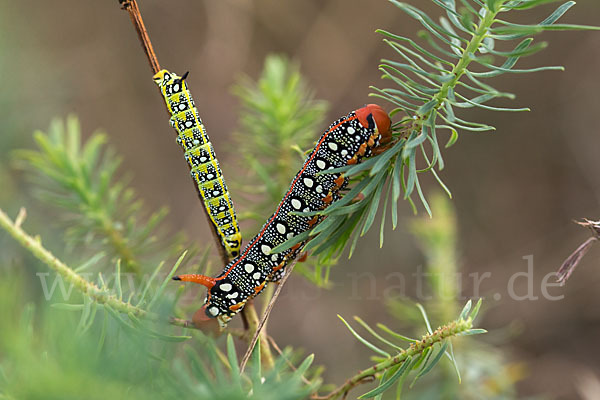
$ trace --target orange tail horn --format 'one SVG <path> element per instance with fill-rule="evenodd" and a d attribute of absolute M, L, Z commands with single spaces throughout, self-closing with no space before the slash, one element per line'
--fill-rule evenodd
<path fill-rule="evenodd" d="M 176 276 L 171 279 L 181 281 L 192 282 L 200 284 L 210 289 L 216 284 L 216 279 L 214 278 L 198 274 L 185 274 L 183 275 Z"/>

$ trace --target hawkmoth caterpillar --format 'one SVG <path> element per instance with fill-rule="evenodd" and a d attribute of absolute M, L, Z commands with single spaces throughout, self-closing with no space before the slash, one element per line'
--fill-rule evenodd
<path fill-rule="evenodd" d="M 186 83 L 187 71 L 182 77 L 166 70 L 161 70 L 153 78 L 160 89 L 171 117 L 170 124 L 177 132 L 177 143 L 183 148 L 185 157 L 191 170 L 191 174 L 196 184 L 209 216 L 217 232 L 226 251 L 231 258 L 238 256 L 241 245 L 241 235 L 232 201 L 212 145 L 210 141 Z"/>
<path fill-rule="evenodd" d="M 292 180 L 291 185 L 273 214 L 263 226 L 259 232 L 245 247 L 238 258 L 230 262 L 216 278 L 195 274 L 177 276 L 172 279 L 200 283 L 209 289 L 203 308 L 207 318 L 217 318 L 221 327 L 225 326 L 234 315 L 242 309 L 247 301 L 260 293 L 269 282 L 278 282 L 284 274 L 286 264 L 298 255 L 305 242 L 302 242 L 280 253 L 271 254 L 271 249 L 318 224 L 323 216 L 303 216 L 293 212 L 305 212 L 322 210 L 340 197 L 340 191 L 348 184 L 348 178 L 340 173 L 327 173 L 319 174 L 319 172 L 360 162 L 362 158 L 370 155 L 372 148 L 391 141 L 391 122 L 389 117 L 379 105 L 369 104 L 335 121 L 321 136 L 314 149 L 310 152 L 301 169 Z"/>

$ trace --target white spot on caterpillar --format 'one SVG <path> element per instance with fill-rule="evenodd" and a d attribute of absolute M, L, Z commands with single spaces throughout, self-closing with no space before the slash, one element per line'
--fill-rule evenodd
<path fill-rule="evenodd" d="M 355 129 L 352 127 L 348 127 L 347 132 L 349 133 L 347 134 L 351 134 L 355 133 Z"/>
<path fill-rule="evenodd" d="M 291 202 L 292 207 L 297 210 L 299 210 L 300 209 L 302 205 L 300 201 L 297 199 L 292 199 Z"/>
<path fill-rule="evenodd" d="M 235 293 L 232 293 L 225 296 L 230 299 L 234 299 L 238 297 L 239 293 L 237 292 L 233 292 Z"/>
<path fill-rule="evenodd" d="M 255 272 L 257 273 L 254 273 L 252 277 L 256 280 L 259 280 L 261 277 L 261 273 L 259 272 Z"/>
<path fill-rule="evenodd" d="M 200 162 L 203 163 L 204 163 L 208 160 L 207 157 L 203 156 L 201 157 L 200 158 Z"/>
<path fill-rule="evenodd" d="M 178 92 L 180 89 L 180 88 L 179 84 L 175 84 L 174 86 L 173 84 L 173 90 L 174 92 Z"/>
<path fill-rule="evenodd" d="M 263 244 L 262 246 L 261 244 L 261 251 L 264 253 L 262 254 L 268 255 L 270 254 L 271 248 L 267 245 Z"/>
<path fill-rule="evenodd" d="M 310 212 L 311 211 L 309 207 L 304 207 L 306 208 L 302 211 L 305 212 Z"/>
<path fill-rule="evenodd" d="M 224 283 L 219 286 L 219 289 L 225 292 L 229 292 L 232 288 L 232 285 L 228 283 Z"/>
<path fill-rule="evenodd" d="M 200 141 L 198 139 L 194 139 L 192 142 L 194 146 L 195 145 L 196 146 L 200 144 Z"/>
<path fill-rule="evenodd" d="M 348 151 L 345 149 L 344 149 L 339 153 L 343 156 L 347 156 L 348 155 Z"/>
<path fill-rule="evenodd" d="M 310 188 L 314 185 L 314 181 L 310 178 L 307 177 L 303 179 L 303 182 L 306 187 Z"/>
<path fill-rule="evenodd" d="M 329 144 L 328 142 L 328 147 L 333 151 L 337 151 L 338 149 L 338 147 L 336 143 L 332 142 L 330 142 Z"/>
<path fill-rule="evenodd" d="M 276 226 L 277 231 L 281 234 L 285 234 L 286 233 L 286 229 L 285 225 L 281 224 L 282 223 L 277 223 Z"/>
<path fill-rule="evenodd" d="M 182 111 L 186 109 L 186 105 L 182 103 L 183 104 L 179 104 L 178 109 Z"/>
<path fill-rule="evenodd" d="M 272 261 L 277 262 L 279 257 L 278 258 L 278 254 L 273 254 L 271 258 Z"/>
<path fill-rule="evenodd" d="M 322 185 L 318 185 L 315 189 L 315 190 L 317 193 L 321 193 L 323 192 L 323 188 Z"/>
<path fill-rule="evenodd" d="M 251 273 L 253 272 L 255 267 L 254 266 L 253 264 L 248 263 L 244 265 L 244 268 L 247 273 Z"/>
<path fill-rule="evenodd" d="M 213 190 L 213 195 L 215 196 L 219 196 L 220 194 L 220 192 L 215 190 L 214 192 Z"/>
<path fill-rule="evenodd" d="M 189 127 L 193 126 L 193 122 L 191 121 L 186 121 L 185 124 L 185 126 L 189 128 Z"/>
<path fill-rule="evenodd" d="M 288 240 L 294 237 L 294 233 L 293 232 L 289 232 L 291 233 L 288 233 L 286 237 Z"/>
<path fill-rule="evenodd" d="M 215 176 L 211 173 L 209 174 L 207 174 L 207 179 L 212 180 L 214 177 Z"/>
<path fill-rule="evenodd" d="M 325 169 L 326 167 L 326 163 L 322 160 L 318 159 L 317 161 L 316 159 L 316 166 L 320 169 Z"/>
<path fill-rule="evenodd" d="M 209 308 L 208 311 L 213 317 L 218 315 L 219 313 L 219 311 L 217 307 L 213 306 Z"/>

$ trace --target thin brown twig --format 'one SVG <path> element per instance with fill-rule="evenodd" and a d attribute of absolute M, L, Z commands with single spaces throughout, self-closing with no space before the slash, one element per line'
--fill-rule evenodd
<path fill-rule="evenodd" d="M 133 24 L 153 74 L 155 74 L 161 70 L 160 65 L 145 26 L 136 0 L 119 0 L 122 9 L 128 12 L 132 23 Z M 221 241 L 216 228 L 210 218 L 204 201 L 201 202 L 207 222 L 211 228 L 211 232 L 214 240 L 217 245 L 218 252 L 224 265 L 230 261 L 229 257 Z M 202 195 L 197 185 L 193 185 L 196 189 L 198 196 L 202 201 Z"/>
<path fill-rule="evenodd" d="M 243 373 L 246 365 L 250 357 L 255 346 L 262 329 L 265 324 L 280 293 L 285 283 L 291 274 L 294 267 L 296 263 L 295 259 L 291 264 L 287 267 L 288 269 L 283 277 L 276 290 L 268 305 L 254 334 L 249 344 L 249 346 L 241 362 L 240 367 L 240 373 Z"/>
<path fill-rule="evenodd" d="M 174 317 L 169 317 L 169 322 L 171 325 L 178 326 L 191 329 L 199 329 L 194 325 L 193 321 Z"/>
<path fill-rule="evenodd" d="M 592 233 L 592 237 L 589 238 L 574 251 L 570 255 L 563 263 L 557 272 L 557 280 L 561 285 L 564 285 L 590 248 L 596 241 L 600 240 L 600 221 L 594 221 L 584 218 L 583 221 L 573 221 L 576 223 L 590 229 Z"/>
<path fill-rule="evenodd" d="M 161 69 L 154 51 L 138 7 L 136 0 L 119 0 L 120 3 L 123 10 L 127 11 L 134 26 L 143 49 L 148 59 L 148 61 L 153 72 L 154 75 Z"/>
<path fill-rule="evenodd" d="M 150 66 L 154 74 L 160 71 L 160 66 L 144 23 L 136 0 L 118 0 L 123 10 L 127 11 L 136 31 L 141 44 Z M 229 263 L 230 259 L 220 238 L 216 227 L 211 220 L 204 201 L 201 201 L 202 207 L 208 224 L 211 228 L 211 232 L 223 264 L 225 265 Z M 244 327 L 248 330 L 251 324 L 248 323 L 252 312 L 256 313 L 253 304 L 249 303 L 242 311 L 242 316 L 244 323 Z M 268 346 L 268 342 L 265 341 L 266 346 L 261 349 L 267 358 L 271 357 L 270 350 Z M 198 196 L 202 200 L 202 195 L 197 185 L 193 185 L 196 189 Z M 185 323 L 183 320 L 177 322 Z"/>

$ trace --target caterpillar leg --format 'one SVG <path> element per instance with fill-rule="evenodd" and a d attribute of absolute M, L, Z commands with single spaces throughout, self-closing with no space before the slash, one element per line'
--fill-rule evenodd
<path fill-rule="evenodd" d="M 271 274 L 267 279 L 268 282 L 277 283 L 279 283 L 285 274 L 286 273 L 286 269 L 285 266 L 279 269 Z"/>

